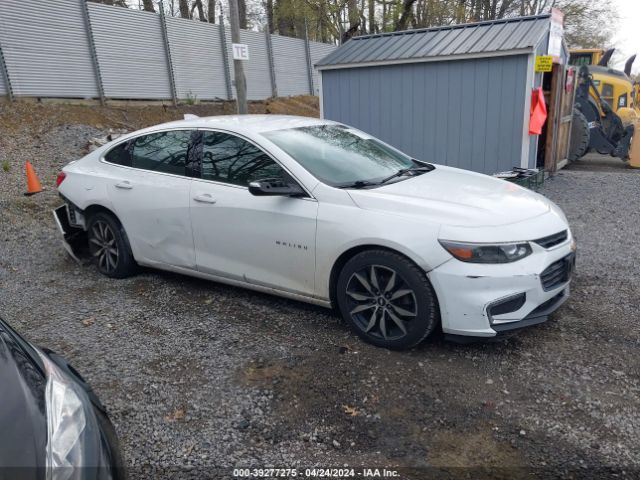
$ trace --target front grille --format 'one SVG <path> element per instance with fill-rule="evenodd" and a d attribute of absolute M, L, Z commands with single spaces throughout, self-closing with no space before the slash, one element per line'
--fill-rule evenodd
<path fill-rule="evenodd" d="M 573 255 L 568 255 L 568 256 L 551 264 L 541 273 L 540 277 L 543 289 L 546 291 L 551 290 L 568 281 L 572 267 Z"/>
<path fill-rule="evenodd" d="M 546 249 L 551 248 L 564 242 L 568 237 L 568 232 L 569 231 L 565 230 L 558 233 L 538 239 L 533 241 L 536 243 Z"/>

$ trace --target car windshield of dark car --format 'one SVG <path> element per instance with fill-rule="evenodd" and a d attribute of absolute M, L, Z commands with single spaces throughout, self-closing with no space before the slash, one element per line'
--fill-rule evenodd
<path fill-rule="evenodd" d="M 266 132 L 262 134 L 292 157 L 317 178 L 326 184 L 337 187 L 354 185 L 359 183 L 363 185 L 374 184 L 402 170 L 416 167 L 417 163 L 409 157 L 360 132 L 346 128 L 340 125 L 319 125 Z"/>

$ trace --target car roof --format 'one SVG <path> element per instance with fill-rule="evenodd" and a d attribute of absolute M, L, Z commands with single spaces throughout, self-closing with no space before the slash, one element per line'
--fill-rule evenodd
<path fill-rule="evenodd" d="M 185 128 L 197 128 L 218 127 L 233 131 L 242 131 L 261 132 L 318 125 L 334 124 L 337 122 L 314 118 L 298 116 L 281 115 L 259 114 L 250 114 L 248 115 L 227 115 L 203 117 L 189 116 L 185 119 L 166 123 L 152 128 L 166 127 Z"/>

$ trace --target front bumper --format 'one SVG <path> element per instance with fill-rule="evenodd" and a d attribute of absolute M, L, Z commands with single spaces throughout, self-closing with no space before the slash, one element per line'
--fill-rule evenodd
<path fill-rule="evenodd" d="M 551 249 L 545 249 L 532 243 L 533 254 L 524 259 L 510 264 L 471 264 L 452 259 L 427 274 L 436 292 L 439 302 L 443 330 L 446 336 L 494 337 L 503 333 L 544 322 L 552 312 L 559 308 L 568 298 L 570 290 L 570 275 L 575 258 L 572 237 L 562 244 Z M 551 285 L 543 286 L 544 273 L 555 264 L 565 263 L 567 268 L 566 275 Z M 507 306 L 498 314 L 491 314 L 497 310 L 492 307 L 503 304 Z"/>

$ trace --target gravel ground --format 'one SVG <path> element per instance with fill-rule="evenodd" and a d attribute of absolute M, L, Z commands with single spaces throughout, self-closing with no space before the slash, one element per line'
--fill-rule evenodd
<path fill-rule="evenodd" d="M 127 280 L 113 280 L 100 276 L 92 266 L 79 267 L 63 253 L 49 209 L 59 204 L 52 182 L 63 163 L 81 156 L 89 138 L 105 130 L 89 125 L 61 125 L 5 130 L 0 140 L 0 163 L 10 161 L 9 172 L 0 171 L 0 314 L 32 341 L 62 353 L 83 373 L 106 405 L 115 424 L 133 478 L 176 476 L 213 477 L 231 473 L 214 467 L 372 466 L 400 468 L 403 477 L 536 478 L 559 477 L 580 478 L 633 477 L 640 470 L 640 326 L 638 302 L 640 220 L 637 201 L 640 172 L 624 169 L 622 164 L 590 169 L 587 159 L 546 182 L 543 192 L 563 208 L 579 241 L 578 265 L 571 299 L 548 322 L 503 341 L 460 346 L 436 338 L 409 352 L 391 352 L 363 344 L 342 325 L 335 314 L 324 309 L 196 279 L 149 270 Z M 49 190 L 29 198 L 23 197 L 23 161 L 30 159 Z"/>

